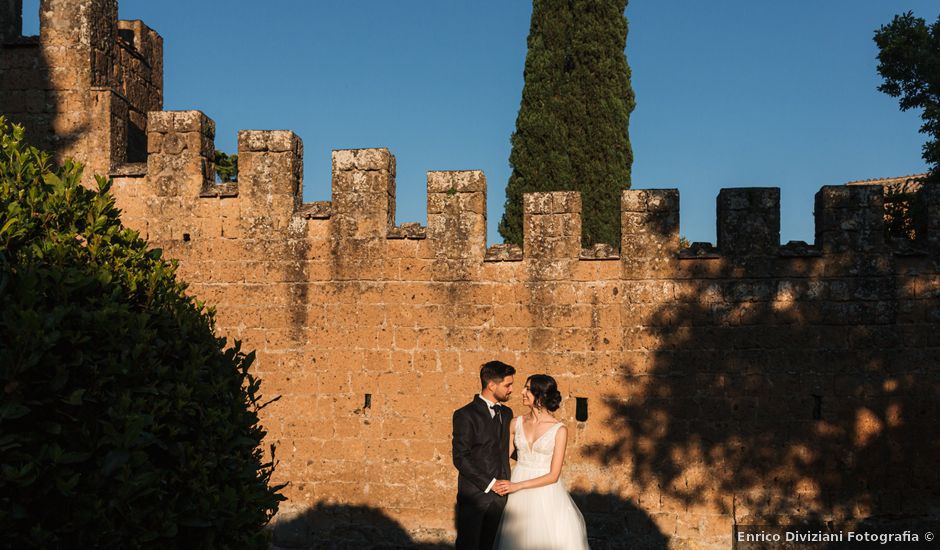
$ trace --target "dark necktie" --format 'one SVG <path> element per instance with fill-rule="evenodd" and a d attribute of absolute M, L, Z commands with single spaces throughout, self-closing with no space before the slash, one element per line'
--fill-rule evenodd
<path fill-rule="evenodd" d="M 494 413 L 494 417 L 493 417 L 495 421 L 501 424 L 501 418 L 500 411 L 501 407 L 499 404 L 495 404 L 491 406 L 491 408 Z"/>

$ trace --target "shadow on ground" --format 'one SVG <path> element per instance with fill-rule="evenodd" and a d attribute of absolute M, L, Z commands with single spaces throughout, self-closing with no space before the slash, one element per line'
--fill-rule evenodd
<path fill-rule="evenodd" d="M 273 537 L 272 550 L 347 550 L 368 548 L 387 550 L 410 548 L 433 550 L 452 548 L 449 544 L 415 542 L 402 526 L 379 509 L 373 507 L 341 504 L 325 504 L 321 503 L 301 511 L 295 511 L 286 518 L 272 523 Z"/>
<path fill-rule="evenodd" d="M 440 550 L 454 548 L 451 541 L 424 542 L 415 540 L 403 526 L 379 509 L 366 506 L 321 503 L 302 511 L 285 514 L 285 518 L 272 523 L 273 539 L 271 550 L 335 550 L 374 549 L 378 550 L 409 549 Z M 618 550 L 623 549 L 658 550 L 667 548 L 667 540 L 648 516 L 633 504 L 614 495 L 598 493 L 571 493 L 584 516 L 591 550 Z"/>
<path fill-rule="evenodd" d="M 592 550 L 615 550 L 626 549 L 649 550 L 664 550 L 668 548 L 668 539 L 659 529 L 647 513 L 630 501 L 613 494 L 593 492 L 573 492 L 572 496 L 584 516 L 587 528 L 589 544 Z"/>

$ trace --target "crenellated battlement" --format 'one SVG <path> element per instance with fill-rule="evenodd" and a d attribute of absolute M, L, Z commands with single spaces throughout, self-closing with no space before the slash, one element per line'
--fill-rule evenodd
<path fill-rule="evenodd" d="M 438 262 L 438 275 L 446 280 L 468 280 L 483 262 L 534 262 L 554 265 L 557 276 L 572 272 L 576 263 L 602 260 L 621 264 L 623 277 L 670 277 L 691 270 L 697 273 L 736 271 L 738 274 L 771 275 L 789 269 L 786 261 L 795 259 L 838 258 L 844 264 L 846 255 L 889 257 L 897 251 L 885 238 L 884 193 L 881 185 L 824 186 L 815 197 L 816 242 L 780 244 L 780 188 L 722 188 L 716 202 L 716 246 L 697 242 L 691 249 L 679 249 L 679 191 L 675 189 L 624 190 L 621 199 L 622 236 L 619 254 L 609 247 L 580 248 L 582 208 L 578 192 L 528 193 L 524 195 L 524 246 L 486 245 L 486 179 L 481 171 L 432 171 L 427 173 L 427 227 L 414 223 L 394 225 L 396 206 L 395 157 L 386 148 L 332 151 L 332 200 L 305 204 L 302 199 L 303 141 L 291 131 L 244 131 L 238 132 L 239 177 L 237 183 L 215 184 L 213 165 L 215 122 L 198 111 L 150 112 L 146 188 L 166 213 L 169 203 L 179 205 L 180 216 L 199 205 L 205 217 L 237 210 L 240 229 L 234 232 L 230 223 L 220 226 L 220 235 L 229 226 L 228 236 L 264 231 L 264 238 L 275 239 L 278 232 L 292 231 L 294 235 L 308 224 L 323 224 L 325 228 L 316 234 L 329 236 L 333 242 L 332 253 L 340 256 L 366 254 L 373 264 L 372 272 L 382 272 L 381 260 L 395 254 L 396 240 L 426 241 L 423 253 Z M 915 245 L 925 255 L 937 251 L 937 221 L 929 221 L 926 237 Z M 936 220 L 937 192 L 930 185 L 919 192 L 929 218 Z"/>
<path fill-rule="evenodd" d="M 582 262 L 620 263 L 623 277 L 663 276 L 690 271 L 701 273 L 734 270 L 770 274 L 781 270 L 788 259 L 895 253 L 898 243 L 884 238 L 884 193 L 880 184 L 823 187 L 815 197 L 816 243 L 780 245 L 780 191 L 776 188 L 721 189 L 716 209 L 717 243 L 696 243 L 689 249 L 679 248 L 678 190 L 627 190 L 621 198 L 621 250 L 602 245 L 581 249 L 581 203 L 577 193 L 528 194 L 524 198 L 524 246 L 486 246 L 486 178 L 480 171 L 427 173 L 427 227 L 412 222 L 395 226 L 395 158 L 386 148 L 333 151 L 331 201 L 307 204 L 302 201 L 303 148 L 301 139 L 290 131 L 241 131 L 238 137 L 240 174 L 238 183 L 214 183 L 214 122 L 199 111 L 162 112 L 162 37 L 139 20 L 118 21 L 116 0 L 41 0 L 39 38 L 31 41 L 21 36 L 22 0 L 5 0 L 0 7 L 0 41 L 4 54 L 0 63 L 0 104 L 14 121 L 24 123 L 40 144 L 85 160 L 89 174 L 107 173 L 125 181 L 124 189 L 135 178 L 143 182 L 132 194 L 143 201 L 140 211 L 152 236 L 173 235 L 187 223 L 178 219 L 161 229 L 155 221 L 172 213 L 180 217 L 194 216 L 190 238 L 211 226 L 228 236 L 263 235 L 270 239 L 290 228 L 292 239 L 307 225 L 323 224 L 334 243 L 333 254 L 367 254 L 373 263 L 404 246 L 386 241 L 422 241 L 420 253 L 437 259 L 436 278 L 467 280 L 485 262 L 535 262 L 543 267 L 558 261 L 550 278 L 568 276 Z M 938 241 L 936 191 L 929 185 L 917 192 L 925 235 L 906 249 L 909 255 L 936 253 Z M 338 265 L 355 264 L 362 268 L 369 262 L 338 260 Z M 550 276 L 540 267 L 537 277 Z"/>

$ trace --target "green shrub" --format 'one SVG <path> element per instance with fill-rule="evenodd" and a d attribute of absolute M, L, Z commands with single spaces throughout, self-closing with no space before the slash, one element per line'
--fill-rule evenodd
<path fill-rule="evenodd" d="M 216 175 L 219 183 L 229 183 L 237 181 L 238 169 L 238 154 L 229 155 L 219 150 L 214 150 Z"/>
<path fill-rule="evenodd" d="M 163 260 L 159 249 L 150 250 L 137 233 L 122 226 L 107 181 L 99 178 L 97 192 L 80 186 L 82 166 L 71 161 L 55 167 L 47 154 L 24 144 L 22 127 L 10 126 L 0 116 L 0 469 L 0 531 L 10 548 L 266 548 L 268 536 L 263 528 L 277 510 L 282 485 L 268 485 L 274 468 L 274 446 L 268 463 L 260 446 L 265 433 L 258 422 L 260 382 L 247 371 L 254 358 L 213 335 L 213 310 L 185 295 L 186 285 L 175 279 L 176 263 Z"/>

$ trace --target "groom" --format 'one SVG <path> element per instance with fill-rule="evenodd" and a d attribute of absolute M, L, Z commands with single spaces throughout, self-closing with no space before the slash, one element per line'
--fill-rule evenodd
<path fill-rule="evenodd" d="M 491 361 L 482 365 L 480 372 L 482 391 L 469 403 L 453 413 L 453 439 L 452 448 L 453 462 L 459 473 L 456 515 L 457 533 L 456 550 L 491 550 L 506 502 L 505 493 L 499 494 L 493 489 L 496 481 L 509 479 L 509 423 L 513 417 L 511 409 L 500 404 L 507 402 L 512 391 L 514 367 L 499 361 Z"/>

